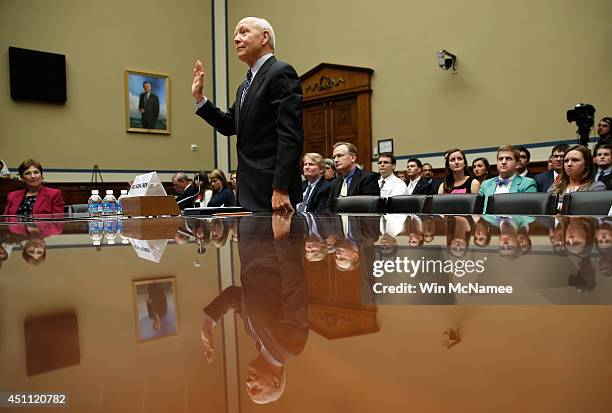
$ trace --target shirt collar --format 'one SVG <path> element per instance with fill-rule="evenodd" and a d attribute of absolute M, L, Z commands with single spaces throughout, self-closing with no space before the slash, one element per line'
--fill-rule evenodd
<path fill-rule="evenodd" d="M 351 180 L 357 169 L 358 169 L 356 165 L 351 172 L 345 177 L 345 179 L 347 182 Z"/>
<path fill-rule="evenodd" d="M 313 187 L 317 185 L 318 183 L 322 178 L 322 176 L 318 176 L 320 177 L 315 181 L 311 183 L 310 181 L 307 182 L 307 186 L 311 186 Z"/>
<path fill-rule="evenodd" d="M 273 56 L 273 53 L 267 53 L 258 59 L 253 65 L 250 69 L 251 72 L 254 79 L 259 70 L 268 59 Z"/>

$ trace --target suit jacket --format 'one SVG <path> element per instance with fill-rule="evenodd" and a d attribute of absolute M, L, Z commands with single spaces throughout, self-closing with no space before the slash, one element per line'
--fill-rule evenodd
<path fill-rule="evenodd" d="M 424 178 L 419 179 L 419 180 L 412 193 L 412 195 L 430 195 L 431 193 L 431 183 L 427 182 Z M 407 185 L 408 187 L 408 182 Z"/>
<path fill-rule="evenodd" d="M 312 190 L 312 192 L 310 195 L 307 208 L 305 212 L 309 212 L 320 213 L 329 211 L 329 194 L 331 187 L 331 183 L 323 178 L 322 177 Z M 307 181 L 304 181 L 302 185 L 302 192 L 304 192 L 308 183 Z"/>
<path fill-rule="evenodd" d="M 64 214 L 64 204 L 62 192 L 59 190 L 42 186 L 39 191 L 33 207 L 33 214 Z M 7 203 L 4 211 L 4 215 L 16 215 L 18 209 L 25 196 L 27 190 L 25 189 L 14 191 L 9 193 L 7 197 Z"/>
<path fill-rule="evenodd" d="M 146 93 L 141 93 L 139 100 L 139 110 L 144 108 L 144 113 L 141 113 L 142 121 L 142 127 L 146 129 L 153 129 L 156 127 L 156 123 L 159 116 L 159 98 L 151 92 L 148 99 L 146 99 Z"/>
<path fill-rule="evenodd" d="M 536 182 L 533 179 L 516 175 L 513 178 L 510 186 L 509 193 L 537 192 Z M 482 182 L 479 192 L 480 194 L 484 195 L 484 204 L 483 213 L 487 212 L 486 211 L 488 196 L 495 194 L 497 177 L 486 180 Z"/>
<path fill-rule="evenodd" d="M 355 172 L 351 179 L 349 187 L 348 186 L 347 196 L 362 195 L 371 195 L 380 196 L 380 188 L 378 182 L 379 176 L 371 172 L 356 168 Z M 332 181 L 330 190 L 329 199 L 339 198 L 344 177 L 337 177 Z"/>
<path fill-rule="evenodd" d="M 443 184 L 443 180 L 439 178 L 432 178 L 432 182 L 430 184 L 430 193 L 428 193 L 432 195 L 436 195 L 438 194 L 439 186 Z"/>
<path fill-rule="evenodd" d="M 241 107 L 240 102 L 244 84 L 238 88 L 235 103 L 225 113 L 208 101 L 195 112 L 221 133 L 228 136 L 236 134 L 238 159 L 237 176 L 239 181 L 238 202 L 242 207 L 252 211 L 272 211 L 271 200 L 273 188 L 287 191 L 293 206 L 302 201 L 300 159 L 303 149 L 302 96 L 301 84 L 296 72 L 289 64 L 278 61 L 272 55 L 259 69 L 250 86 Z"/>
<path fill-rule="evenodd" d="M 606 189 L 611 191 L 612 187 L 612 173 L 609 173 L 609 174 L 601 176 L 598 179 L 598 181 L 603 183 L 606 185 Z"/>
<path fill-rule="evenodd" d="M 537 185 L 537 192 L 547 192 L 548 188 L 553 184 L 554 180 L 554 170 L 549 170 L 539 174 L 535 176 L 535 180 Z"/>
<path fill-rule="evenodd" d="M 181 194 L 177 195 L 176 200 L 181 210 L 187 208 L 193 208 L 196 196 L 198 193 L 198 189 L 193 185 L 189 185 Z"/>

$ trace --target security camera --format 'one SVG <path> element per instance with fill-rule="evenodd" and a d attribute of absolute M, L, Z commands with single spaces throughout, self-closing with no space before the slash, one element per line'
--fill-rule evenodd
<path fill-rule="evenodd" d="M 456 63 L 457 59 L 456 55 L 453 54 L 443 49 L 436 53 L 438 65 L 442 70 L 447 70 L 451 69 L 455 70 Z"/>

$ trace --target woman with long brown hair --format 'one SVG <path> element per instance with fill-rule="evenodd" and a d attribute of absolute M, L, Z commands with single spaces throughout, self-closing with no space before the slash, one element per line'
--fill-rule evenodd
<path fill-rule="evenodd" d="M 235 206 L 235 200 L 233 192 L 229 186 L 224 172 L 219 169 L 214 169 L 209 176 L 213 193 L 212 197 L 207 205 L 210 207 L 231 206 Z"/>
<path fill-rule="evenodd" d="M 445 160 L 445 176 L 443 185 L 439 185 L 438 194 L 466 193 L 478 193 L 480 186 L 480 182 L 473 178 L 470 170 L 467 164 L 467 160 L 464 152 L 459 149 L 452 149 L 446 152 L 448 154 Z"/>

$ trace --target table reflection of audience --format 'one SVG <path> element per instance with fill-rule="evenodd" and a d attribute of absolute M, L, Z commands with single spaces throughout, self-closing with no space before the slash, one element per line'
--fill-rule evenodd
<path fill-rule="evenodd" d="M 446 226 L 447 249 L 451 256 L 458 258 L 462 258 L 466 253 L 468 249 L 471 236 L 471 217 L 465 216 L 448 216 L 445 218 Z"/>
<path fill-rule="evenodd" d="M 46 245 L 44 239 L 51 236 L 61 234 L 63 230 L 63 224 L 56 222 L 42 222 L 38 223 L 14 224 L 9 227 L 9 231 L 14 234 L 19 238 L 24 239 L 23 243 L 22 256 L 25 261 L 34 266 L 40 265 L 46 258 Z"/>
<path fill-rule="evenodd" d="M 205 308 L 201 334 L 206 358 L 211 363 L 214 352 L 213 327 L 226 312 L 233 309 L 241 315 L 245 330 L 253 340 L 258 352 L 257 357 L 250 362 L 246 381 L 247 393 L 253 402 L 260 404 L 273 402 L 282 396 L 286 382 L 285 365 L 289 357 L 300 355 L 306 343 L 309 329 L 307 319 L 307 288 L 302 262 L 303 241 L 304 237 L 303 220 L 287 215 L 274 220 L 253 216 L 238 218 L 238 248 L 241 266 L 241 287 L 231 286 L 227 288 Z"/>
<path fill-rule="evenodd" d="M 473 237 L 474 239 L 474 245 L 481 247 L 486 247 L 490 244 L 492 236 L 491 233 L 491 227 L 487 220 L 483 219 L 480 215 L 475 218 L 474 233 Z"/>

